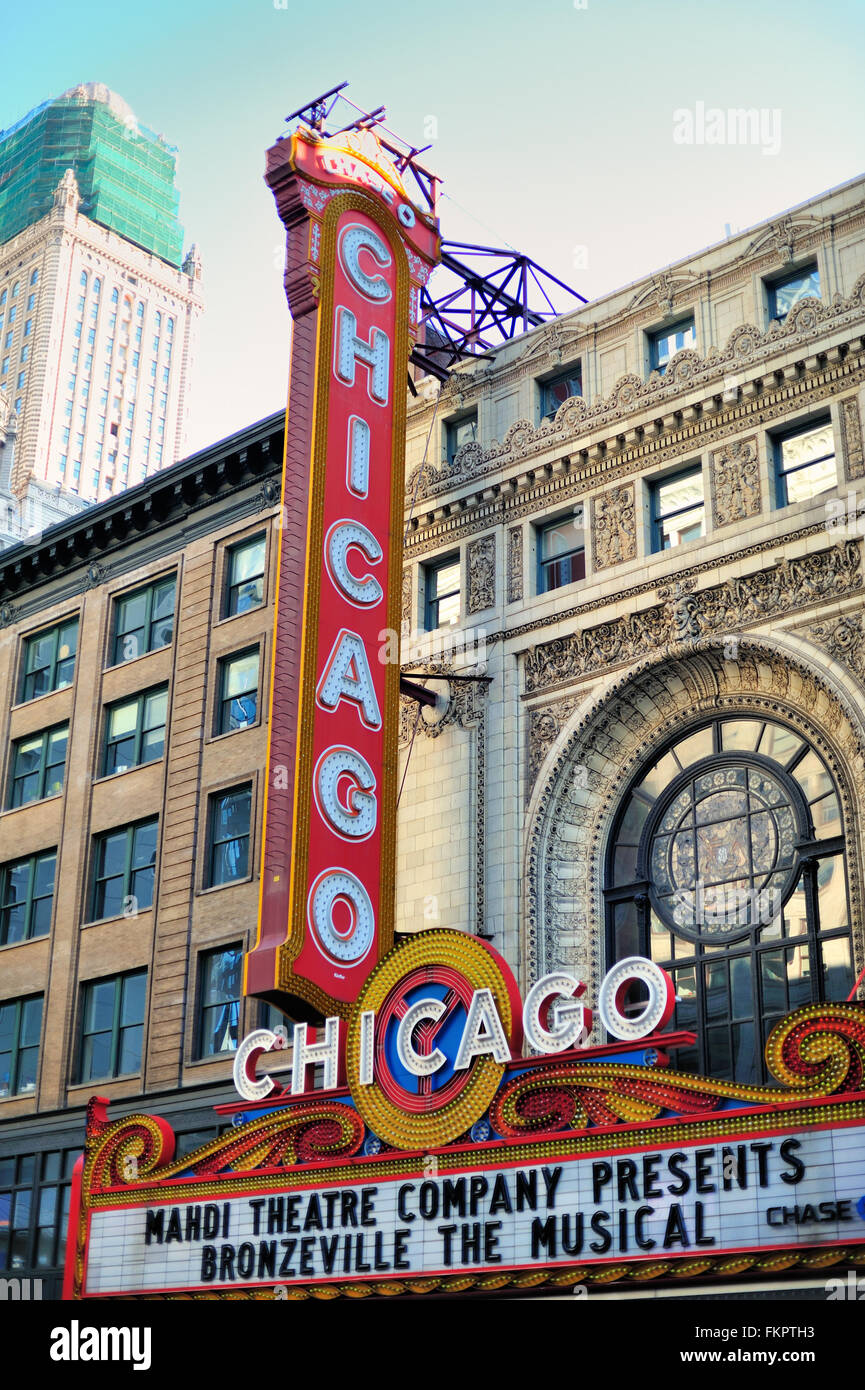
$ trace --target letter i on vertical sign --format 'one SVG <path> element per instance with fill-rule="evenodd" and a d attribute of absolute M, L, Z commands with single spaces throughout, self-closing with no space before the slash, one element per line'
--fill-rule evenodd
<path fill-rule="evenodd" d="M 328 140 L 302 128 L 269 150 L 266 177 L 287 232 L 286 286 L 293 328 L 280 531 L 273 532 L 278 554 L 258 935 L 245 964 L 245 992 L 276 1004 L 298 1020 L 348 1013 L 366 977 L 393 943 L 399 666 L 377 661 L 379 630 L 399 630 L 407 362 L 418 325 L 419 292 L 440 257 L 438 224 L 410 201 L 403 181 L 373 132 L 345 133 Z"/>

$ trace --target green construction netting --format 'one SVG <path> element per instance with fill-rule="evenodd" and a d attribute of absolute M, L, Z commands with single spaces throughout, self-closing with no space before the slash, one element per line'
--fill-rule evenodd
<path fill-rule="evenodd" d="M 97 102 L 63 98 L 45 103 L 10 130 L 0 135 L 0 245 L 45 215 L 51 208 L 55 190 L 67 167 L 74 169 L 82 197 L 81 209 L 87 216 L 177 267 L 181 264 L 183 231 L 178 219 L 178 195 L 174 185 L 175 159 L 173 150 L 156 136 L 120 121 L 107 106 Z"/>

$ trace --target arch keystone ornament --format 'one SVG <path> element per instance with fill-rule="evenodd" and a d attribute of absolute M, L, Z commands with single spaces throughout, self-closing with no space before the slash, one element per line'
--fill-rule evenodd
<path fill-rule="evenodd" d="M 293 325 L 276 596 L 258 934 L 245 962 L 244 992 L 275 1004 L 295 1020 L 347 1014 L 369 972 L 393 944 L 399 693 L 399 663 L 380 661 L 381 631 L 400 629 L 406 389 L 408 355 L 419 330 L 420 291 L 441 255 L 437 222 L 410 201 L 402 178 L 373 131 L 344 132 L 331 138 L 302 127 L 268 151 L 266 177 L 287 232 L 285 284 Z"/>

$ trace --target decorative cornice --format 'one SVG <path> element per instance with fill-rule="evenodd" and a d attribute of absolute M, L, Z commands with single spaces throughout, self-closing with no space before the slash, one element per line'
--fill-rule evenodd
<path fill-rule="evenodd" d="M 554 464 L 540 464 L 520 476 L 486 484 L 483 491 L 437 507 L 425 525 L 416 516 L 406 540 L 406 551 L 413 559 L 498 522 L 504 524 L 591 493 L 596 487 L 635 475 L 644 469 L 693 454 L 737 433 L 781 419 L 865 382 L 865 352 L 851 350 L 843 361 L 829 362 L 804 376 L 766 389 L 749 390 L 740 402 L 701 414 L 695 409 L 695 418 L 658 431 L 658 436 L 620 447 L 615 436 L 605 454 L 602 444 L 594 445 L 586 455 L 577 453 Z"/>
<path fill-rule="evenodd" d="M 632 299 L 609 312 L 603 320 L 588 317 L 608 309 L 607 301 L 592 302 L 555 323 L 560 327 L 562 341 L 547 338 L 551 323 L 526 335 L 526 347 L 518 357 L 484 366 L 472 361 L 470 372 L 460 371 L 453 373 L 462 400 L 474 397 L 482 386 L 497 390 L 505 389 L 522 378 L 530 361 L 539 372 L 555 367 L 562 358 L 559 348 L 564 345 L 572 358 L 593 349 L 600 351 L 646 320 L 646 308 L 662 302 L 658 290 L 666 274 L 674 283 L 674 310 L 692 307 L 695 295 L 712 294 L 713 299 L 735 288 L 750 288 L 751 277 L 784 263 L 778 235 L 783 218 L 768 224 L 735 258 L 718 267 L 692 269 L 694 257 L 636 284 Z M 813 252 L 825 240 L 842 238 L 865 228 L 865 200 L 815 219 L 802 210 L 798 216 L 795 239 L 796 259 Z M 426 397 L 422 387 L 410 413 L 422 414 Z M 721 244 L 706 250 L 721 251 Z M 689 282 L 683 278 L 686 273 L 693 277 Z"/>
<path fill-rule="evenodd" d="M 585 399 L 574 396 L 560 406 L 555 417 L 536 426 L 524 419 L 511 424 L 503 442 L 486 449 L 472 441 L 437 468 L 429 461 L 416 466 L 407 477 L 406 494 L 419 501 L 455 489 L 474 478 L 488 475 L 522 458 L 528 458 L 555 448 L 563 449 L 591 431 L 619 424 L 629 417 L 646 410 L 674 411 L 683 392 L 703 388 L 707 395 L 729 393 L 733 376 L 738 397 L 739 375 L 750 367 L 766 366 L 770 358 L 792 348 L 810 349 L 811 356 L 817 353 L 816 340 L 827 331 L 861 321 L 865 304 L 865 273 L 857 281 L 849 298 L 837 294 L 829 306 L 814 297 L 800 301 L 781 324 L 773 322 L 765 332 L 752 325 L 741 325 L 733 331 L 721 352 L 712 346 L 704 358 L 691 348 L 676 353 L 663 376 L 654 371 L 645 382 L 632 372 L 618 379 L 609 396 L 590 405 Z"/>
<path fill-rule="evenodd" d="M 155 533 L 222 498 L 227 498 L 267 477 L 278 478 L 281 468 L 285 416 L 280 412 L 150 477 L 145 482 L 44 531 L 36 543 L 22 543 L 0 553 L 0 602 L 30 593 L 39 584 L 55 579 L 81 564 L 104 569 L 107 555 L 130 547 L 130 542 Z M 278 503 L 278 484 L 272 505 Z"/>

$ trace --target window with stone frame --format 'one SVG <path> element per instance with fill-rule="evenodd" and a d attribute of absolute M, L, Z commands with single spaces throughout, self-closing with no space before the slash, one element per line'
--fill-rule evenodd
<path fill-rule="evenodd" d="M 756 1083 L 769 1080 L 763 1052 L 771 1027 L 800 1004 L 847 999 L 853 980 L 845 836 L 838 788 L 824 758 L 798 731 L 781 720 L 741 715 L 697 720 L 647 757 L 620 805 L 607 846 L 604 890 L 608 962 L 639 954 L 652 959 L 672 974 L 678 1000 L 672 1026 L 696 1032 L 695 1047 L 676 1051 L 675 1066 L 680 1069 Z M 642 1006 L 636 988 L 627 1002 L 636 1013 Z"/>

